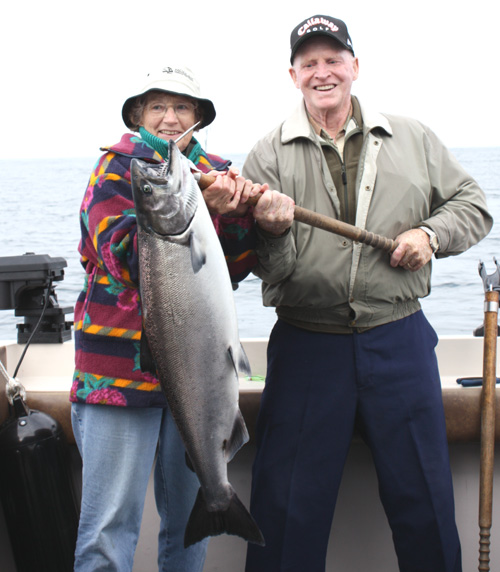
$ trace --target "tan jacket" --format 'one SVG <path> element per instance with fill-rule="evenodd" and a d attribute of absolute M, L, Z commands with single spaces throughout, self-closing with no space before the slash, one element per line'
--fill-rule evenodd
<path fill-rule="evenodd" d="M 423 223 L 437 233 L 440 246 L 438 257 L 460 254 L 482 239 L 491 229 L 492 219 L 487 210 L 484 193 L 430 129 L 416 120 L 370 112 L 362 107 L 364 139 L 357 176 L 357 203 L 356 226 L 392 238 Z M 261 236 L 257 251 L 259 262 L 253 273 L 263 279 L 263 305 L 277 307 L 278 316 L 307 323 L 345 326 L 357 329 L 376 326 L 408 316 L 420 308 L 419 299 L 430 293 L 431 263 L 416 273 L 390 267 L 388 253 L 300 223 L 293 223 L 292 232 L 280 238 Z M 248 156 L 243 169 L 243 176 L 270 186 L 292 197 L 298 205 L 335 218 L 339 216 L 340 203 L 329 170 L 302 103 L 292 116 L 257 143 Z"/>

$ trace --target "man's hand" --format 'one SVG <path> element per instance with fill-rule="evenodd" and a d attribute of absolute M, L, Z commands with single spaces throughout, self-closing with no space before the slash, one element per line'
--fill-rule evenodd
<path fill-rule="evenodd" d="M 398 245 L 391 255 L 390 263 L 392 267 L 400 266 L 407 270 L 415 272 L 419 270 L 428 263 L 432 256 L 433 252 L 429 242 L 429 236 L 422 229 L 411 229 L 399 235 L 395 240 Z"/>
<path fill-rule="evenodd" d="M 267 188 L 263 193 L 254 209 L 254 216 L 260 228 L 269 233 L 278 236 L 282 235 L 293 223 L 295 201 L 286 195 L 277 191 L 272 191 L 268 189 L 267 185 L 263 186 Z"/>

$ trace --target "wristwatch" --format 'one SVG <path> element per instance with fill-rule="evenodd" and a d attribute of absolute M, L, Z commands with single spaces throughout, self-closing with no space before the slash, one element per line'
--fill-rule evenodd
<path fill-rule="evenodd" d="M 420 226 L 419 228 L 428 234 L 429 238 L 429 243 L 433 253 L 437 252 L 439 248 L 439 242 L 436 233 L 429 228 L 424 226 Z"/>

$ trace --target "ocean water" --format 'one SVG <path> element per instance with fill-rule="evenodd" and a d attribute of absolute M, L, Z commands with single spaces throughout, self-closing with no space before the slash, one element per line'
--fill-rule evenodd
<path fill-rule="evenodd" d="M 25 159 L 0 161 L 0 256 L 20 255 L 29 252 L 66 258 L 68 264 L 63 282 L 57 283 L 56 293 L 60 307 L 73 306 L 83 281 L 83 275 L 78 256 L 79 226 L 78 211 L 96 157 L 76 159 Z M 479 259 L 485 263 L 488 275 L 495 270 L 493 258 L 500 259 L 500 222 L 483 241 L 462 255 L 433 261 L 432 294 L 422 301 L 425 313 L 439 335 L 457 334 L 468 335 L 483 322 L 484 288 L 478 273 Z M 486 148 L 454 149 L 456 157 L 481 186 L 486 193 L 489 209 L 496 221 L 500 221 L 500 147 Z M 249 276 L 234 294 L 237 310 L 241 337 L 267 337 L 275 321 L 275 309 L 262 307 L 259 279 Z M 15 317 L 13 310 L 2 310 L 0 314 L 0 340 L 13 339 L 17 336 L 16 325 L 22 318 Z M 228 154 L 235 166 L 241 167 L 246 156 Z"/>

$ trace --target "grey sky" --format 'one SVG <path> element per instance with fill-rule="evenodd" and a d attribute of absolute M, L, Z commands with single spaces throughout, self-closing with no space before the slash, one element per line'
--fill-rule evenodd
<path fill-rule="evenodd" d="M 467 1 L 427 0 L 409 4 L 396 0 L 358 0 L 340 3 L 328 1 L 280 3 L 258 0 L 244 5 L 233 1 L 197 0 L 172 2 L 116 0 L 71 3 L 56 0 L 30 1 L 22 3 L 8 3 L 0 9 L 2 28 L 0 36 L 1 102 L 4 129 L 0 158 L 31 157 L 98 157 L 100 146 L 115 143 L 126 129 L 121 120 L 122 102 L 139 88 L 146 73 L 157 66 L 187 64 L 199 76 L 204 96 L 212 98 L 218 113 L 214 124 L 198 136 L 209 150 L 218 154 L 248 152 L 255 141 L 284 119 L 298 102 L 300 94 L 289 79 L 289 35 L 293 27 L 303 19 L 316 14 L 326 14 L 343 19 L 347 23 L 360 64 L 360 76 L 352 90 L 364 102 L 380 111 L 409 115 L 429 125 L 449 147 L 498 146 L 500 129 L 498 60 L 500 53 L 497 6 L 490 0 Z"/>

